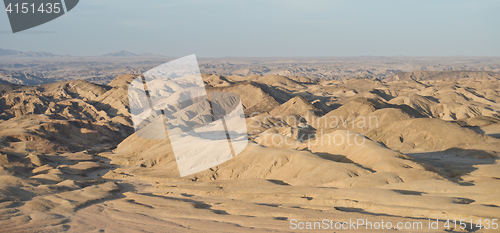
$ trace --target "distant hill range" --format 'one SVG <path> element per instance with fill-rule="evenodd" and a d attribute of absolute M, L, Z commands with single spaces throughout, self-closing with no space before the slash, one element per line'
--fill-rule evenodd
<path fill-rule="evenodd" d="M 125 50 L 123 50 L 121 51 L 110 53 L 103 55 L 105 57 L 130 57 L 147 56 L 162 56 L 160 55 L 148 53 L 135 54 Z"/>
<path fill-rule="evenodd" d="M 139 55 L 123 50 L 121 51 L 110 53 L 104 55 L 102 56 L 111 57 L 124 57 L 139 56 Z"/>
<path fill-rule="evenodd" d="M 15 50 L 11 50 L 1 49 L 0 47 L 0 56 L 13 56 L 32 57 L 54 57 L 55 55 L 49 52 L 35 52 L 31 51 L 27 52 L 23 52 Z"/>
<path fill-rule="evenodd" d="M 24 52 L 16 50 L 2 49 L 0 47 L 0 57 L 2 56 L 6 56 L 27 57 L 57 57 L 60 55 L 55 55 L 49 52 L 33 52 L 35 51 Z M 115 52 L 102 55 L 104 57 L 150 57 L 163 56 L 158 54 L 146 53 L 136 54 L 128 51 L 123 50 L 121 51 Z"/>

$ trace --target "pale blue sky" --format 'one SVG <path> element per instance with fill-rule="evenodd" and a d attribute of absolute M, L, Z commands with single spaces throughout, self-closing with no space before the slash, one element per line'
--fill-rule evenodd
<path fill-rule="evenodd" d="M 494 0 L 363 0 L 327 1 L 261 0 L 213 0 L 180 0 L 176 1 L 156 0 L 80 0 L 79 4 L 66 15 L 38 27 L 15 34 L 11 34 L 6 11 L 0 12 L 0 48 L 27 51 L 45 51 L 57 54 L 84 55 L 99 55 L 120 50 L 126 50 L 136 53 L 146 52 L 178 57 L 193 54 L 202 57 L 222 57 L 226 56 L 247 57 L 332 56 L 500 56 L 500 1 Z"/>

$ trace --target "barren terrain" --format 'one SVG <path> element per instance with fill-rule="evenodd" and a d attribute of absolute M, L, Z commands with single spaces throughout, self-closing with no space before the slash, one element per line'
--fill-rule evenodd
<path fill-rule="evenodd" d="M 354 58 L 294 62 L 293 66 L 282 59 L 254 62 L 250 59 L 243 61 L 236 59 L 229 63 L 222 59 L 199 59 L 207 91 L 224 91 L 239 94 L 244 108 L 249 136 L 249 144 L 243 152 L 227 162 L 202 172 L 185 177 L 180 177 L 169 140 L 140 139 L 134 132 L 129 111 L 127 88 L 136 75 L 122 75 L 110 80 L 117 73 L 139 73 L 154 66 L 154 62 L 136 63 L 105 68 L 102 62 L 81 73 L 97 71 L 96 75 L 78 75 L 84 63 L 67 59 L 66 69 L 50 68 L 53 61 L 24 61 L 23 66 L 16 65 L 15 60 L 1 61 L 0 69 L 7 73 L 29 71 L 41 75 L 36 83 L 25 81 L 30 79 L 3 79 L 11 84 L 0 85 L 0 232 L 265 232 L 297 232 L 292 223 L 331 221 L 332 225 L 362 219 L 365 223 L 344 232 L 388 232 L 387 229 L 367 229 L 367 222 L 391 222 L 394 232 L 397 223 L 423 222 L 422 229 L 396 229 L 403 232 L 495 232 L 492 221 L 500 216 L 500 61 L 496 58 L 458 58 L 411 60 L 396 58 Z M 466 230 L 454 225 L 445 227 L 446 219 L 471 221 Z M 429 219 L 438 220 L 439 229 L 428 229 Z M 480 220 L 483 226 L 488 219 L 489 229 L 475 227 Z M 38 84 L 29 87 L 17 84 Z M 95 79 L 101 84 L 88 82 Z"/>
<path fill-rule="evenodd" d="M 500 58 L 496 57 L 329 57 L 307 58 L 229 58 L 198 58 L 201 72 L 226 76 L 235 75 L 247 76 L 252 74 L 265 75 L 301 76 L 317 79 L 338 80 L 349 78 L 363 77 L 383 79 L 391 77 L 399 72 L 426 71 L 455 71 L 459 70 L 500 72 Z M 129 73 L 138 74 L 176 58 L 149 55 L 137 56 L 127 56 L 128 52 L 123 51 L 98 57 L 44 56 L 40 57 L 34 56 L 5 55 L 0 57 L 0 82 L 8 82 L 16 84 L 31 85 L 45 84 L 54 82 L 81 79 L 100 84 L 106 84 L 119 75 Z"/>

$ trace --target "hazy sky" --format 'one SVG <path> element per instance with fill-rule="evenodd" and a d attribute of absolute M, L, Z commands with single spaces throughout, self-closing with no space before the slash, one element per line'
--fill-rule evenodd
<path fill-rule="evenodd" d="M 137 53 L 147 52 L 171 56 L 182 56 L 194 54 L 200 57 L 221 57 L 225 56 L 254 57 L 279 56 L 412 56 L 500 56 L 500 0 L 388 0 L 302 1 L 284 0 L 280 1 L 232 0 L 178 0 L 174 1 L 160 0 L 80 0 L 79 4 L 67 14 L 43 25 L 12 35 L 6 12 L 0 11 L 0 48 L 27 51 L 47 51 L 55 54 L 86 55 L 100 55 L 121 50 Z"/>

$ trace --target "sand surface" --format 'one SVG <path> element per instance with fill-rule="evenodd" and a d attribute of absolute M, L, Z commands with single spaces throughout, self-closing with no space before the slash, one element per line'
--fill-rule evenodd
<path fill-rule="evenodd" d="M 79 80 L 32 86 L 0 85 L 0 232 L 299 232 L 495 232 L 493 220 L 500 217 L 500 74 L 492 72 L 464 72 L 432 72 L 402 73 L 383 81 L 375 79 L 320 80 L 306 77 L 269 75 L 227 76 L 202 74 L 208 91 L 228 91 L 239 95 L 244 108 L 250 142 L 244 151 L 232 159 L 210 169 L 185 177 L 180 177 L 170 141 L 140 138 L 134 132 L 128 109 L 127 86 L 136 75 L 121 75 L 106 86 Z M 412 226 L 407 229 L 370 229 L 370 224 L 383 222 L 393 227 Z M 361 223 L 353 229 L 317 229 L 338 226 L 348 221 Z M 467 230 L 450 223 L 450 228 L 445 227 L 446 220 L 467 221 Z M 429 218 L 433 223 L 439 218 L 438 229 L 429 229 Z M 490 229 L 479 229 L 476 225 L 480 220 L 483 226 L 487 219 Z M 307 221 L 316 229 L 297 229 L 301 226 L 307 228 Z M 416 223 L 422 223 L 421 229 L 414 229 Z"/>

